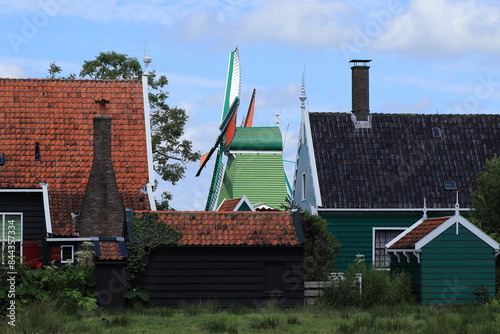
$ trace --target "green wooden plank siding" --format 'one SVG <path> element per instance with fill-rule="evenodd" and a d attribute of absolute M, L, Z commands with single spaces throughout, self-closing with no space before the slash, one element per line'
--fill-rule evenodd
<path fill-rule="evenodd" d="M 410 264 L 402 254 L 400 264 L 395 256 L 391 254 L 391 270 L 407 270 L 412 276 L 412 282 L 414 286 L 414 291 L 423 305 L 470 303 L 475 297 L 472 292 L 481 284 L 487 289 L 492 298 L 495 294 L 495 259 L 494 250 L 471 232 L 462 226 L 459 226 L 459 235 L 456 234 L 456 226 L 453 225 L 423 247 L 419 264 L 415 256 L 410 256 Z"/>
<path fill-rule="evenodd" d="M 230 196 L 225 198 L 237 198 L 245 195 L 251 204 L 265 204 L 275 208 L 279 209 L 281 204 L 286 203 L 286 199 L 288 195 L 283 165 L 282 156 L 280 153 L 236 153 L 233 160 L 228 164 L 218 205 L 221 203 L 225 195 Z"/>
<path fill-rule="evenodd" d="M 224 170 L 224 175 L 219 195 L 216 206 L 217 209 L 224 199 L 232 199 L 236 197 L 233 194 L 233 189 L 234 171 L 235 167 L 234 160 L 233 156 L 229 156 L 225 171 Z"/>
<path fill-rule="evenodd" d="M 363 254 L 367 263 L 371 263 L 372 259 L 372 243 L 373 227 L 383 227 L 406 228 L 412 225 L 422 217 L 422 211 L 402 211 L 392 212 L 388 211 L 380 212 L 362 212 L 361 210 L 356 212 L 320 212 L 319 214 L 327 220 L 329 224 L 328 229 L 338 240 L 342 246 L 336 259 L 335 270 L 341 272 L 347 269 L 349 264 L 353 262 L 357 254 Z M 441 212 L 427 212 L 428 217 L 439 217 L 453 214 L 453 211 Z"/>
<path fill-rule="evenodd" d="M 235 136 L 230 146 L 230 151 L 237 151 L 241 150 L 248 151 L 282 151 L 282 136 L 279 127 L 237 127 Z"/>
<path fill-rule="evenodd" d="M 477 286 L 483 285 L 493 298 L 495 294 L 495 259 L 494 250 L 488 245 L 461 225 L 459 227 L 459 235 L 456 234 L 456 226 L 453 225 L 423 247 L 421 255 L 422 288 L 421 295 L 422 304 L 470 303 L 474 297 L 473 292 Z M 463 250 L 470 250 L 464 254 Z"/>

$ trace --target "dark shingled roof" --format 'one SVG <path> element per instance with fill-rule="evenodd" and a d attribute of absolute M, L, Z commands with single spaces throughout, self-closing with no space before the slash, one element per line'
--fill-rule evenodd
<path fill-rule="evenodd" d="M 427 198 L 428 208 L 453 208 L 456 200 L 454 192 L 444 190 L 444 181 L 455 181 L 460 195 L 460 207 L 471 207 L 471 192 L 474 188 L 476 179 L 486 160 L 500 153 L 500 115 L 426 115 L 404 114 L 371 114 L 373 127 L 356 129 L 349 113 L 309 113 L 311 129 L 323 207 L 328 208 L 418 208 L 423 206 L 423 197 Z M 440 128 L 442 137 L 434 137 L 432 128 Z"/>

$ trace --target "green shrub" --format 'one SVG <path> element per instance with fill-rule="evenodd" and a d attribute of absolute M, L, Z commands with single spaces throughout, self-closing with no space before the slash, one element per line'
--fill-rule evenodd
<path fill-rule="evenodd" d="M 415 303 L 415 298 L 412 293 L 410 275 L 404 272 L 390 272 L 376 269 L 372 267 L 366 267 L 363 260 L 358 260 L 351 265 L 345 274 L 345 279 L 336 281 L 333 286 L 324 289 L 320 302 L 337 307 L 371 307 L 380 305 L 391 306 L 407 303 Z M 353 286 L 358 273 L 362 275 L 362 287 L 361 292 L 358 286 Z"/>
<path fill-rule="evenodd" d="M 305 211 L 300 213 L 300 218 L 306 241 L 304 249 L 305 280 L 319 281 L 326 280 L 329 274 L 333 269 L 334 263 L 334 258 L 340 248 L 340 244 L 337 240 L 327 229 L 328 223 L 325 219 L 318 215 L 311 215 L 309 212 Z"/>
<path fill-rule="evenodd" d="M 77 265 L 69 264 L 59 267 L 52 265 L 46 266 L 42 269 L 31 269 L 27 267 L 19 261 L 15 269 L 15 281 L 16 285 L 15 294 L 16 310 L 21 310 L 27 305 L 38 301 L 51 299 L 55 301 L 63 307 L 69 309 L 81 308 L 92 310 L 97 308 L 96 298 L 98 293 L 95 284 L 92 265 Z M 7 280 L 8 276 L 8 272 L 6 268 L 0 268 L 0 304 L 5 307 L 11 300 L 10 296 L 6 292 L 10 289 L 10 284 Z M 1 312 L 5 312 L 6 308 L 3 306 Z"/>

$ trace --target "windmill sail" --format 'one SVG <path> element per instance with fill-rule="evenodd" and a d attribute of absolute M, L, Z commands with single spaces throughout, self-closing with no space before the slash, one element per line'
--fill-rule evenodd
<path fill-rule="evenodd" d="M 228 146 L 234 136 L 237 109 L 238 109 L 241 86 L 240 61 L 237 47 L 229 56 L 229 61 L 227 78 L 222 111 L 220 130 L 221 131 L 214 145 L 208 154 L 203 156 L 200 167 L 196 176 L 198 176 L 214 152 L 218 150 L 216 155 L 215 164 L 210 187 L 205 209 L 207 211 L 212 210 L 219 194 L 222 175 L 223 164 L 222 161 L 224 148 Z"/>

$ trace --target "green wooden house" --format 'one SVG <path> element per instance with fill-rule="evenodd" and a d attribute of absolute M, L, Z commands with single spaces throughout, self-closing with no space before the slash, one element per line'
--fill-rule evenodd
<path fill-rule="evenodd" d="M 435 218 L 429 218 L 425 216 L 386 245 L 386 251 L 391 256 L 390 264 L 391 270 L 403 270 L 409 272 L 412 278 L 413 288 L 421 303 L 427 305 L 465 303 L 474 302 L 478 297 L 473 292 L 480 286 L 485 288 L 490 298 L 495 297 L 495 258 L 499 252 L 499 244 L 458 213 L 458 209 L 455 215 Z"/>
<path fill-rule="evenodd" d="M 460 192 L 461 215 L 467 217 L 471 204 L 471 193 L 475 188 L 475 181 L 486 160 L 500 153 L 500 115 L 402 114 L 374 113 L 369 110 L 368 73 L 367 60 L 354 60 L 352 68 L 352 113 L 342 112 L 309 112 L 305 106 L 306 95 L 304 86 L 300 97 L 302 118 L 299 137 L 297 160 L 293 185 L 293 201 L 304 210 L 319 214 L 329 222 L 329 229 L 337 238 L 343 247 L 336 258 L 335 271 L 343 272 L 359 253 L 377 267 L 389 270 L 390 258 L 385 252 L 385 245 L 421 218 L 424 198 L 428 200 L 427 216 L 432 217 L 454 216 L 455 190 Z"/>

